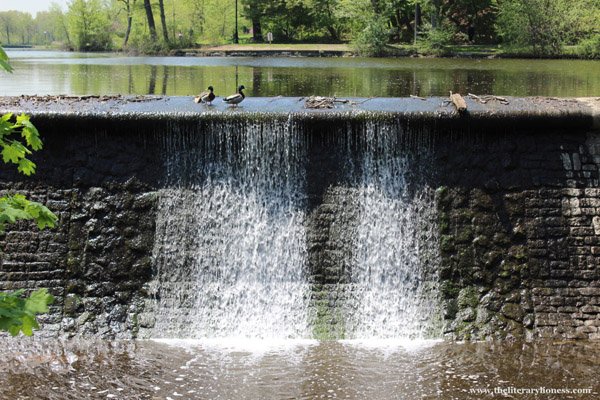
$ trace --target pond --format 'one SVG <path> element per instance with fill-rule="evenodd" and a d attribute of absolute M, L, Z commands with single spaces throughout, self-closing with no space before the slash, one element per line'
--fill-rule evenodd
<path fill-rule="evenodd" d="M 600 393 L 597 371 L 600 367 L 600 342 L 524 342 L 448 343 L 436 341 L 406 342 L 338 342 L 286 341 L 278 343 L 227 341 L 117 341 L 113 342 L 51 341 L 38 342 L 27 339 L 4 339 L 0 344 L 0 397 L 8 399 L 111 399 L 300 399 L 474 399 L 493 398 L 544 399 L 597 399 Z"/>
<path fill-rule="evenodd" d="M 196 94 L 210 85 L 215 86 L 216 94 L 221 96 L 231 94 L 239 84 L 244 84 L 249 96 L 305 96 L 316 95 L 346 97 L 405 97 L 410 95 L 427 96 L 446 96 L 450 92 L 520 96 L 584 97 L 600 95 L 600 61 L 566 60 L 474 59 L 391 58 L 385 59 L 363 58 L 288 58 L 206 57 L 134 57 L 116 54 L 88 54 L 51 51 L 22 51 L 12 50 L 8 52 L 16 71 L 12 75 L 0 74 L 0 95 L 114 94 L 188 96 Z"/>

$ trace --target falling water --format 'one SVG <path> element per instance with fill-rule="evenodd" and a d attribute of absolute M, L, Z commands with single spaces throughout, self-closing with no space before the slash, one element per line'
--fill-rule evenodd
<path fill-rule="evenodd" d="M 359 217 L 353 241 L 353 248 L 350 293 L 345 307 L 347 337 L 356 339 L 420 338 L 439 334 L 439 321 L 441 317 L 437 296 L 436 274 L 438 265 L 437 248 L 438 242 L 433 192 L 424 179 L 428 169 L 425 156 L 418 164 L 415 157 L 424 149 L 418 142 L 409 152 L 403 141 L 406 137 L 401 126 L 393 124 L 371 122 L 366 124 L 363 134 L 360 138 L 359 172 L 356 177 L 358 212 Z M 410 132 L 413 138 L 420 133 Z"/>
<path fill-rule="evenodd" d="M 308 251 L 307 236 L 309 208 L 306 172 L 309 147 L 305 133 L 292 121 L 262 121 L 252 123 L 220 121 L 206 124 L 201 132 L 181 132 L 175 123 L 170 135 L 164 135 L 165 161 L 168 177 L 167 188 L 160 190 L 154 254 L 156 273 L 150 289 L 153 298 L 149 307 L 155 319 L 151 338 L 213 338 L 236 337 L 271 339 L 311 338 L 316 312 L 312 305 Z M 430 335 L 440 317 L 437 299 L 436 274 L 438 263 L 437 249 L 438 243 L 433 192 L 419 171 L 428 166 L 415 164 L 422 145 L 406 145 L 407 134 L 395 123 L 367 122 L 356 132 L 336 138 L 335 147 L 323 150 L 343 154 L 350 162 L 341 164 L 347 179 L 334 183 L 347 198 L 337 198 L 342 213 L 348 200 L 356 206 L 350 222 L 335 226 L 345 245 L 333 251 L 343 252 L 350 269 L 349 284 L 342 284 L 339 308 L 346 339 L 382 338 L 421 338 Z"/>
<path fill-rule="evenodd" d="M 304 183 L 301 148 L 293 121 L 243 125 L 224 122 L 211 124 L 206 131 L 196 135 L 182 133 L 174 134 L 166 146 L 170 188 L 160 191 L 154 256 L 157 269 L 156 278 L 151 287 L 156 301 L 154 337 L 176 337 L 199 338 L 225 337 L 268 338 L 307 338 L 307 303 L 309 288 L 306 276 L 306 259 L 303 203 Z M 194 140 L 205 141 L 200 145 L 194 144 Z"/>

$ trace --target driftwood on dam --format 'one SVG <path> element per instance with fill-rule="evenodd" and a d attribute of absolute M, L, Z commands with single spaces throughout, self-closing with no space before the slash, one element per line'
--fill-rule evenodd
<path fill-rule="evenodd" d="M 459 94 L 450 92 L 450 100 L 454 105 L 459 113 L 463 113 L 467 111 L 467 105 L 463 97 Z"/>

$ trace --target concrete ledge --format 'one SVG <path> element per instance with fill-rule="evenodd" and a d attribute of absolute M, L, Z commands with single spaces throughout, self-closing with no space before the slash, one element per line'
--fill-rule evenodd
<path fill-rule="evenodd" d="M 578 98 L 577 100 L 590 108 L 593 119 L 593 124 L 595 129 L 600 129 L 600 98 Z"/>
<path fill-rule="evenodd" d="M 18 97 L 0 97 L 0 112 L 29 113 L 35 118 L 58 119 L 77 117 L 82 119 L 153 120 L 242 120 L 267 118 L 280 119 L 292 117 L 296 119 L 323 120 L 405 119 L 412 121 L 448 122 L 453 125 L 497 123 L 499 119 L 520 123 L 543 126 L 572 126 L 585 129 L 600 129 L 600 98 L 589 98 L 565 99 L 541 97 L 519 98 L 507 97 L 509 105 L 490 100 L 486 105 L 466 97 L 468 112 L 459 116 L 452 104 L 442 97 L 419 98 L 345 98 L 343 102 L 338 102 L 333 109 L 308 109 L 304 106 L 306 97 L 275 97 L 269 98 L 249 97 L 237 108 L 228 107 L 219 96 L 212 105 L 195 104 L 192 97 L 130 96 L 22 96 Z"/>

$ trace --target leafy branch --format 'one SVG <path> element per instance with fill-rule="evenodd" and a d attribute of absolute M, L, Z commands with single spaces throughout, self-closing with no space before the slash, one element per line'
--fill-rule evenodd
<path fill-rule="evenodd" d="M 39 325 L 36 319 L 36 314 L 48 313 L 48 305 L 52 303 L 54 299 L 45 288 L 34 291 L 28 298 L 23 298 L 24 291 L 21 290 L 10 293 L 0 293 L 0 329 L 9 332 L 12 336 L 16 336 L 21 332 L 27 336 L 33 335 L 33 329 L 38 329 Z"/>
<path fill-rule="evenodd" d="M 4 48 L 0 47 L 0 69 L 2 69 L 8 72 L 12 72 L 12 68 L 10 64 L 9 65 L 9 60 L 7 55 L 3 49 Z"/>
<path fill-rule="evenodd" d="M 27 158 L 34 151 L 41 150 L 43 145 L 37 129 L 31 122 L 29 116 L 24 114 L 14 117 L 12 113 L 0 116 L 0 146 L 3 163 L 17 165 L 17 169 L 20 173 L 29 176 L 35 173 L 36 164 Z M 0 292 L 0 330 L 6 331 L 15 336 L 21 332 L 27 336 L 31 336 L 34 329 L 40 328 L 35 316 L 48 312 L 48 305 L 54 301 L 54 297 L 45 288 L 33 291 L 28 297 L 24 297 L 24 289 L 13 292 Z M 41 203 L 31 201 L 21 194 L 10 194 L 0 197 L 0 234 L 4 233 L 6 224 L 12 224 L 21 220 L 31 220 L 35 221 L 39 229 L 53 228 L 59 218 Z M 7 55 L 0 46 L 0 70 L 12 72 Z"/>

